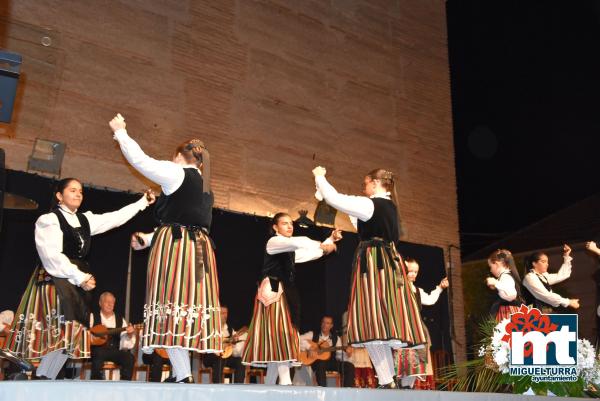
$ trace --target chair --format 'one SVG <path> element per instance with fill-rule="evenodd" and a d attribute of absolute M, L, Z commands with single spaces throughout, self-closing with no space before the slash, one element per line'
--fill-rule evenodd
<path fill-rule="evenodd" d="M 333 371 L 327 371 L 326 374 L 326 382 L 327 384 L 330 378 L 331 378 L 335 379 L 336 387 L 341 387 L 341 376 L 339 372 Z"/>
<path fill-rule="evenodd" d="M 244 382 L 249 384 L 250 382 L 250 378 L 252 377 L 256 378 L 257 383 L 260 384 L 264 384 L 264 382 L 265 370 L 263 369 L 246 367 L 245 378 Z"/>

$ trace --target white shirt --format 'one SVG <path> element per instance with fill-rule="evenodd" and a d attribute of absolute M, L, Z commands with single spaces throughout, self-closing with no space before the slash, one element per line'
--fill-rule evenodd
<path fill-rule="evenodd" d="M 430 306 L 435 304 L 438 300 L 443 290 L 439 285 L 433 290 L 429 293 L 426 292 L 426 291 L 419 287 L 417 287 L 413 285 L 413 290 L 414 292 L 416 288 L 420 293 L 421 303 L 423 305 Z"/>
<path fill-rule="evenodd" d="M 4 330 L 6 326 L 10 326 L 14 318 L 14 312 L 10 310 L 5 310 L 0 313 L 0 333 Z"/>
<path fill-rule="evenodd" d="M 63 253 L 63 236 L 58 218 L 54 213 L 48 213 L 39 217 L 35 225 L 35 241 L 37 250 L 44 269 L 52 276 L 59 278 L 66 278 L 72 285 L 79 285 L 89 279 L 90 275 L 79 270 Z M 89 222 L 91 235 L 100 234 L 123 224 L 149 205 L 145 195 L 140 200 L 124 207 L 119 210 L 102 214 L 95 214 L 89 211 L 83 213 Z M 66 207 L 61 206 L 59 209 L 69 225 L 76 228 L 81 226 L 77 216 Z"/>
<path fill-rule="evenodd" d="M 271 255 L 288 252 L 295 252 L 295 262 L 298 263 L 306 262 L 320 258 L 324 253 L 320 246 L 321 242 L 313 240 L 305 236 L 291 237 L 287 237 L 277 234 L 270 238 L 266 245 L 266 252 Z M 334 242 L 329 238 L 322 242 L 325 244 L 330 244 Z"/>
<path fill-rule="evenodd" d="M 124 350 L 131 350 L 135 346 L 136 342 L 136 335 L 129 336 L 126 331 L 120 332 L 120 342 L 119 349 Z M 116 316 L 114 313 L 109 317 L 103 316 L 105 315 L 100 311 L 101 323 L 107 328 L 116 328 Z M 90 327 L 94 327 L 94 315 L 90 313 Z M 124 318 L 122 327 L 126 327 L 129 325 L 127 323 Z"/>
<path fill-rule="evenodd" d="M 133 139 L 129 137 L 125 129 L 119 129 L 114 134 L 114 139 L 118 141 L 123 154 L 130 164 L 143 175 L 147 178 L 161 186 L 162 191 L 165 195 L 169 195 L 175 192 L 182 184 L 185 176 L 183 168 L 195 168 L 201 173 L 195 166 L 182 166 L 172 161 L 160 160 L 156 160 L 146 155 L 138 144 Z"/>
<path fill-rule="evenodd" d="M 309 341 L 313 342 L 312 341 L 313 337 L 313 330 L 300 335 L 300 351 L 307 351 L 310 347 Z M 324 342 L 327 343 L 327 347 L 324 344 L 320 347 L 323 348 L 332 347 L 332 340 L 330 335 L 325 335 L 321 332 L 317 343 L 320 344 Z M 344 360 L 347 361 L 350 357 L 342 350 L 337 350 L 335 355 L 337 360 L 340 361 L 342 360 L 342 352 L 344 352 Z M 340 348 L 342 345 L 340 336 L 338 336 L 335 346 Z"/>
<path fill-rule="evenodd" d="M 517 296 L 516 285 L 514 280 L 510 274 L 504 274 L 504 272 L 510 272 L 510 270 L 504 270 L 498 279 L 495 279 L 494 284 L 499 296 L 503 299 L 510 302 L 515 300 Z"/>
<path fill-rule="evenodd" d="M 563 281 L 570 277 L 572 269 L 572 257 L 568 256 L 565 259 L 558 272 L 551 274 L 547 272 L 541 274 L 531 271 L 526 274 L 523 280 L 523 284 L 535 298 L 555 307 L 561 306 L 565 307 L 569 306 L 570 300 L 561 296 L 558 294 L 547 290 L 540 280 L 546 281 L 550 286 Z"/>
<path fill-rule="evenodd" d="M 357 228 L 357 219 L 366 222 L 373 216 L 374 210 L 374 204 L 372 198 L 381 197 L 381 198 L 390 199 L 390 193 L 373 195 L 371 198 L 365 196 L 346 195 L 338 193 L 332 185 L 328 183 L 328 182 L 324 176 L 315 176 L 315 183 L 318 191 L 326 202 L 329 205 L 344 213 L 349 214 L 352 224 Z"/>

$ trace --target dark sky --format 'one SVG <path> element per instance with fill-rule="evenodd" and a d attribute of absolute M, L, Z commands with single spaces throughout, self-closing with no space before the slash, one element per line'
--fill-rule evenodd
<path fill-rule="evenodd" d="M 469 233 L 510 233 L 599 191 L 598 165 L 600 157 L 600 1 L 462 0 L 449 0 L 447 4 L 449 45 L 461 239 L 464 255 L 488 244 L 499 237 L 475 235 Z"/>

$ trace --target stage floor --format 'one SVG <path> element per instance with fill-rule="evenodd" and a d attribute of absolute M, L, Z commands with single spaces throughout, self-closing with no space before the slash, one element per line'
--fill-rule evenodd
<path fill-rule="evenodd" d="M 265 401 L 274 400 L 297 401 L 313 400 L 326 401 L 391 401 L 406 400 L 429 401 L 481 401 L 552 400 L 556 401 L 556 398 L 506 394 L 447 392 L 433 391 L 352 389 L 312 387 L 304 386 L 273 386 L 250 384 L 243 385 L 225 384 L 218 385 L 206 384 L 196 384 L 190 385 L 182 384 L 108 381 L 80 381 L 61 380 L 57 381 L 0 381 L 0 401 L 170 401 Z"/>

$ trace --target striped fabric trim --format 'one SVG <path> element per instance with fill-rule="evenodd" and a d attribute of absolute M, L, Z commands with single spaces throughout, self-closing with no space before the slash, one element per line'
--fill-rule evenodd
<path fill-rule="evenodd" d="M 351 292 L 349 304 L 348 331 L 349 343 L 358 346 L 365 343 L 374 342 L 381 344 L 388 344 L 394 348 L 398 348 L 407 345 L 411 346 L 425 343 L 426 339 L 416 297 L 404 284 L 409 282 L 406 276 L 406 267 L 403 260 L 392 244 L 392 254 L 398 257 L 398 261 L 391 260 L 388 252 L 384 251 L 379 243 L 363 247 L 359 246 L 354 258 L 354 268 L 351 284 Z M 366 260 L 366 272 L 361 274 L 361 260 Z"/>
<path fill-rule="evenodd" d="M 520 307 L 519 306 L 507 305 L 501 305 L 498 310 L 497 314 L 496 315 L 496 322 L 500 322 L 505 319 L 510 318 L 511 314 L 519 312 Z"/>
<path fill-rule="evenodd" d="M 293 364 L 297 361 L 299 352 L 299 334 L 297 329 L 292 323 L 289 311 L 284 288 L 284 291 L 279 301 L 273 303 L 266 307 L 255 297 L 253 317 L 249 329 L 249 334 L 244 349 L 242 359 L 242 364 L 263 367 L 270 362 L 289 362 Z"/>
<path fill-rule="evenodd" d="M 57 294 L 55 286 L 50 282 L 38 285 L 37 281 L 41 268 L 36 268 L 20 301 L 6 344 L 6 348 L 25 360 L 37 359 L 53 351 L 64 349 L 70 358 L 81 359 L 90 357 L 90 342 L 89 333 L 86 327 L 76 321 L 65 321 L 61 309 L 60 300 Z"/>
<path fill-rule="evenodd" d="M 181 239 L 173 238 L 171 226 L 163 226 L 156 231 L 153 245 L 149 256 L 147 277 L 146 302 L 144 309 L 144 329 L 142 337 L 143 349 L 176 347 L 206 353 L 222 351 L 222 339 L 220 331 L 221 324 L 218 280 L 215 255 L 209 238 L 203 233 L 197 233 L 195 241 L 191 240 L 187 229 L 183 227 L 173 228 L 181 230 Z M 204 278 L 196 277 L 196 240 L 201 243 L 205 271 Z"/>

